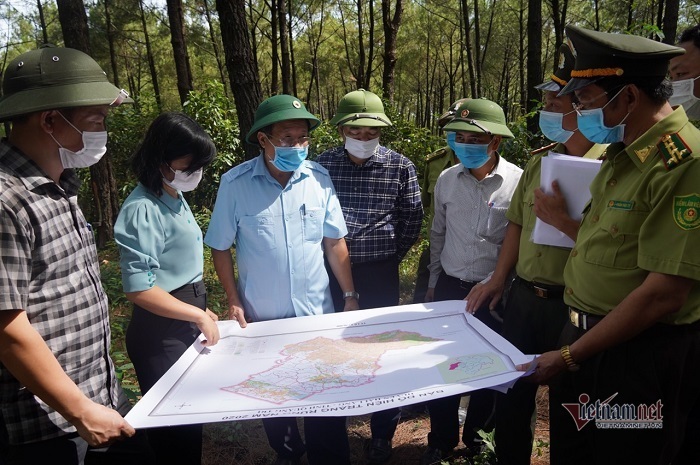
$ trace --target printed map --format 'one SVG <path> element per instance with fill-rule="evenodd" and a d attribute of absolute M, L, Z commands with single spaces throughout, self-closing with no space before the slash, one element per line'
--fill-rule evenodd
<path fill-rule="evenodd" d="M 522 363 L 527 360 L 523 354 L 472 316 L 464 313 L 464 301 L 450 301 L 253 323 L 243 330 L 233 321 L 219 322 L 221 339 L 217 345 L 206 349 L 197 341 L 136 405 L 127 416 L 127 421 L 137 428 L 286 416 L 317 416 L 358 415 L 484 388 L 511 384 L 523 374 L 515 370 L 514 363 Z"/>

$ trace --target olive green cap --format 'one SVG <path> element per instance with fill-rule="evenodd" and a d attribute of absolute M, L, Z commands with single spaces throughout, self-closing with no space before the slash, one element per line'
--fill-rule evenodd
<path fill-rule="evenodd" d="M 3 82 L 3 95 L 0 99 L 0 121 L 10 120 L 14 117 L 41 111 L 64 108 L 103 105 L 118 105 L 122 103 L 133 103 L 127 92 L 112 85 L 98 63 L 88 55 L 75 49 L 45 45 L 38 49 L 23 53 L 11 61 L 5 71 Z"/>
<path fill-rule="evenodd" d="M 276 123 L 289 120 L 304 119 L 309 121 L 309 131 L 314 129 L 320 125 L 321 121 L 307 110 L 304 104 L 297 98 L 291 95 L 281 94 L 270 97 L 262 102 L 258 107 L 255 113 L 253 126 L 246 135 L 246 141 L 252 144 L 257 144 L 257 133 L 261 130 Z"/>
<path fill-rule="evenodd" d="M 568 83 L 571 78 L 571 71 L 574 69 L 575 59 L 568 43 L 564 43 L 559 48 L 559 62 L 558 67 L 551 76 L 549 80 L 540 84 L 535 86 L 535 88 L 544 91 L 551 91 L 558 92 Z"/>
<path fill-rule="evenodd" d="M 566 29 L 566 33 L 571 44 L 571 48 L 575 58 L 575 64 L 571 74 L 572 78 L 559 95 L 567 94 L 591 84 L 606 77 L 615 76 L 627 78 L 655 77 L 662 79 L 667 75 L 669 60 L 686 52 L 683 48 L 673 46 L 635 35 L 599 32 L 569 25 Z"/>
<path fill-rule="evenodd" d="M 498 135 L 510 138 L 514 138 L 514 136 L 507 126 L 504 113 L 501 107 L 488 99 L 482 98 L 477 99 L 467 98 L 456 108 L 454 118 L 442 128 L 445 132 L 449 131 L 453 132 L 458 131 L 481 132 L 493 135 Z"/>
<path fill-rule="evenodd" d="M 331 125 L 342 126 L 369 127 L 385 127 L 393 125 L 384 112 L 384 107 L 380 98 L 375 94 L 362 88 L 348 93 L 340 100 L 336 114 L 330 121 Z"/>
<path fill-rule="evenodd" d="M 439 127 L 443 127 L 454 118 L 457 109 L 460 105 L 460 104 L 469 99 L 463 98 L 464 99 L 459 99 L 450 105 L 449 109 L 439 117 L 437 122 Z"/>

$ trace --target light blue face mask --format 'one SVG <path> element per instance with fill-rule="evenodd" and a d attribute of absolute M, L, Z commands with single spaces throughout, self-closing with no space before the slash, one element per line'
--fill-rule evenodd
<path fill-rule="evenodd" d="M 488 148 L 489 144 L 467 144 L 456 142 L 454 150 L 455 154 L 460 161 L 466 168 L 471 169 L 479 168 L 487 163 L 489 159 Z"/>
<path fill-rule="evenodd" d="M 271 162 L 278 170 L 285 172 L 292 172 L 299 168 L 308 155 L 308 146 L 304 147 L 275 147 L 275 159 Z"/>
<path fill-rule="evenodd" d="M 541 131 L 546 138 L 552 141 L 562 143 L 566 143 L 575 132 L 563 129 L 563 117 L 573 112 L 573 111 L 565 114 L 547 111 L 540 111 L 539 124 Z"/>
<path fill-rule="evenodd" d="M 455 146 L 456 140 L 456 132 L 447 132 L 446 135 L 446 140 L 448 145 L 453 152 L 456 152 Z"/>
<path fill-rule="evenodd" d="M 629 111 L 625 116 L 620 123 L 612 127 L 607 127 L 604 123 L 604 115 L 603 111 L 622 91 L 626 87 L 622 87 L 604 106 L 600 108 L 588 110 L 579 110 L 577 119 L 578 123 L 578 127 L 581 132 L 590 142 L 602 144 L 609 144 L 623 141 L 625 125 L 624 122 L 629 115 Z"/>
<path fill-rule="evenodd" d="M 270 144 L 274 147 L 275 157 L 271 162 L 277 169 L 283 172 L 292 172 L 299 168 L 308 155 L 308 145 L 301 147 L 297 146 L 287 147 L 281 147 L 274 145 L 270 140 Z"/>

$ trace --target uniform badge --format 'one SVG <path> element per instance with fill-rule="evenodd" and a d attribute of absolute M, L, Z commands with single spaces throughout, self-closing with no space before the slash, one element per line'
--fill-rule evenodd
<path fill-rule="evenodd" d="M 660 142 L 656 145 L 663 159 L 667 170 L 673 169 L 680 165 L 684 160 L 690 157 L 692 152 L 688 146 L 680 136 L 678 133 L 664 135 L 661 139 Z"/>
<path fill-rule="evenodd" d="M 634 151 L 641 163 L 644 163 L 653 149 L 653 146 L 648 146 L 641 149 L 635 149 Z"/>
<path fill-rule="evenodd" d="M 608 207 L 612 209 L 631 211 L 634 205 L 634 201 L 611 200 L 608 203 Z"/>
<path fill-rule="evenodd" d="M 467 109 L 463 109 L 465 110 L 462 110 L 461 114 L 461 118 L 466 118 L 469 114 L 469 110 Z"/>
<path fill-rule="evenodd" d="M 684 230 L 691 230 L 700 227 L 700 220 L 699 216 L 700 208 L 700 195 L 696 193 L 683 196 L 674 196 L 673 213 L 674 220 L 679 227 Z"/>

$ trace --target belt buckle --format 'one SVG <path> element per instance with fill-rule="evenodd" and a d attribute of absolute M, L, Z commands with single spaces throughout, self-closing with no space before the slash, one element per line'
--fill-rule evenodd
<path fill-rule="evenodd" d="M 546 289 L 533 284 L 533 290 L 536 296 L 542 298 L 547 299 L 548 297 L 548 290 Z"/>
<path fill-rule="evenodd" d="M 570 308 L 569 309 L 569 313 L 570 321 L 576 328 L 580 327 L 579 322 L 579 313 L 574 310 Z"/>

